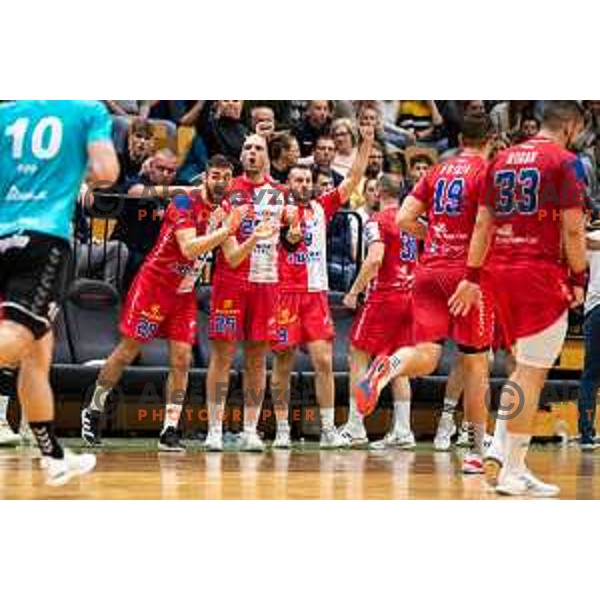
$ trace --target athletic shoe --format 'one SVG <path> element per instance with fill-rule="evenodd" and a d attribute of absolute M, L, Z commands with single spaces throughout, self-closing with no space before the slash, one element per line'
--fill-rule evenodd
<path fill-rule="evenodd" d="M 291 445 L 290 432 L 290 427 L 282 427 L 278 426 L 276 436 L 274 441 L 271 447 L 274 449 L 290 449 Z"/>
<path fill-rule="evenodd" d="M 456 442 L 456 446 L 460 448 L 469 448 L 469 438 L 468 423 L 463 422 L 460 428 L 459 434 Z"/>
<path fill-rule="evenodd" d="M 393 430 L 393 431 L 387 433 L 383 439 L 371 443 L 369 447 L 373 450 L 382 450 L 395 448 L 398 449 L 414 449 L 416 445 L 414 436 L 412 431 L 404 432 L 397 432 Z"/>
<path fill-rule="evenodd" d="M 240 439 L 240 451 L 249 452 L 262 452 L 265 450 L 265 446 L 263 442 L 256 432 L 243 432 Z"/>
<path fill-rule="evenodd" d="M 543 482 L 534 476 L 530 471 L 526 470 L 521 473 L 511 473 L 503 469 L 500 474 L 499 478 L 499 482 L 495 489 L 498 494 L 512 496 L 520 496 L 527 495 L 535 497 L 552 497 L 557 496 L 560 492 L 560 488 L 555 485 Z"/>
<path fill-rule="evenodd" d="M 596 449 L 600 447 L 600 443 L 597 443 L 599 442 L 592 438 L 590 439 L 586 439 L 581 441 L 580 444 L 580 449 L 584 452 L 592 452 L 596 450 Z"/>
<path fill-rule="evenodd" d="M 161 433 L 158 444 L 159 451 L 178 453 L 185 452 L 185 448 L 181 442 L 180 436 L 175 427 L 169 426 Z"/>
<path fill-rule="evenodd" d="M 493 446 L 490 446 L 484 456 L 483 463 L 484 477 L 486 482 L 489 487 L 494 488 L 498 485 L 498 483 L 500 472 L 503 466 L 503 457 L 497 452 Z"/>
<path fill-rule="evenodd" d="M 0 446 L 13 447 L 19 445 L 21 442 L 21 436 L 14 432 L 6 420 L 0 420 Z"/>
<path fill-rule="evenodd" d="M 19 432 L 22 441 L 22 445 L 29 446 L 33 446 L 37 444 L 36 439 L 27 421 L 22 420 L 20 425 Z"/>
<path fill-rule="evenodd" d="M 436 451 L 448 451 L 451 446 L 451 438 L 456 434 L 457 428 L 452 415 L 446 414 L 444 413 L 440 418 L 433 444 Z"/>
<path fill-rule="evenodd" d="M 372 413 L 376 408 L 380 391 L 381 381 L 386 377 L 390 370 L 390 360 L 386 357 L 376 357 L 368 370 L 361 378 L 356 386 L 355 394 L 357 410 L 361 415 L 366 416 Z"/>
<path fill-rule="evenodd" d="M 367 446 L 369 442 L 366 430 L 362 422 L 355 422 L 349 421 L 339 429 L 338 432 L 348 443 L 350 447 L 362 447 Z"/>
<path fill-rule="evenodd" d="M 222 452 L 223 448 L 223 437 L 221 431 L 211 431 L 210 428 L 204 443 L 204 447 L 206 451 L 215 452 Z"/>
<path fill-rule="evenodd" d="M 476 454 L 468 454 L 463 458 L 462 469 L 462 474 L 483 474 L 484 470 L 482 458 Z"/>
<path fill-rule="evenodd" d="M 320 449 L 328 449 L 347 448 L 351 445 L 348 439 L 342 436 L 340 432 L 334 428 L 328 429 L 322 429 L 321 433 L 320 442 Z"/>
<path fill-rule="evenodd" d="M 45 484 L 52 486 L 58 486 L 63 485 L 74 477 L 83 475 L 93 470 L 96 464 L 96 457 L 92 454 L 76 454 L 65 448 L 63 459 L 57 459 L 49 457 L 44 457 L 41 464 L 46 473 L 46 477 Z"/>
<path fill-rule="evenodd" d="M 81 438 L 90 446 L 100 446 L 102 443 L 100 432 L 102 413 L 88 407 L 83 409 L 81 415 L 81 422 L 82 426 L 81 431 Z"/>

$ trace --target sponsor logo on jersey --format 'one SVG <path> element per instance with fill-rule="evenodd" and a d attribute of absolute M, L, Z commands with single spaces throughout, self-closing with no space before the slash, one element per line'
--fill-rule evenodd
<path fill-rule="evenodd" d="M 144 320 L 150 321 L 155 323 L 163 321 L 165 317 L 161 313 L 161 308 L 159 304 L 152 304 L 149 309 L 141 311 L 141 315 L 146 319 Z"/>

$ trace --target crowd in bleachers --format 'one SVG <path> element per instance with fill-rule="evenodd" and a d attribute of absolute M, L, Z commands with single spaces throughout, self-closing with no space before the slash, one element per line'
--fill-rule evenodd
<path fill-rule="evenodd" d="M 342 182 L 356 154 L 358 124 L 373 124 L 376 129 L 376 141 L 371 152 L 367 172 L 346 209 L 348 218 L 339 218 L 330 226 L 329 239 L 330 282 L 332 289 L 343 291 L 349 286 L 362 253 L 360 236 L 361 226 L 377 208 L 376 181 L 384 173 L 390 173 L 400 180 L 401 196 L 405 195 L 422 174 L 434 163 L 457 152 L 459 125 L 464 114 L 489 113 L 495 129 L 492 152 L 532 136 L 539 130 L 543 101 L 257 101 L 104 101 L 113 116 L 113 134 L 122 167 L 117 190 L 128 195 L 128 202 L 120 202 L 113 218 L 99 222 L 83 209 L 79 210 L 77 224 L 76 275 L 100 276 L 125 291 L 159 235 L 161 211 L 170 198 L 150 193 L 164 185 L 195 185 L 200 183 L 208 158 L 220 153 L 230 160 L 239 174 L 241 145 L 249 133 L 256 132 L 268 139 L 271 177 L 284 184 L 291 166 L 299 162 L 312 166 L 316 193 L 321 193 Z M 577 147 L 584 167 L 590 207 L 600 208 L 599 166 L 600 162 L 600 101 L 587 101 L 588 126 Z"/>

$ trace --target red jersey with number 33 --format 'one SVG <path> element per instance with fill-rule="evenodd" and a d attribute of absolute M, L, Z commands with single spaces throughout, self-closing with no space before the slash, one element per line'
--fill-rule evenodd
<path fill-rule="evenodd" d="M 421 178 L 410 194 L 426 206 L 429 226 L 423 250 L 420 257 L 420 263 L 424 265 L 446 267 L 466 265 L 469 246 L 478 210 L 479 200 L 484 188 L 487 163 L 483 157 L 466 151 L 459 155 L 433 167 L 428 174 Z"/>
<path fill-rule="evenodd" d="M 486 179 L 486 192 L 480 202 L 490 208 L 495 220 L 495 237 L 491 256 L 494 263 L 507 265 L 524 264 L 540 260 L 555 264 L 562 262 L 560 210 L 584 206 L 584 185 L 582 168 L 575 155 L 549 139 L 541 136 L 537 136 L 532 139 L 501 152 L 491 164 Z"/>

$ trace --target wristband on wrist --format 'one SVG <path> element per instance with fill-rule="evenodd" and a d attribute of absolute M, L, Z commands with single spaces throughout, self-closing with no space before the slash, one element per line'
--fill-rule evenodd
<path fill-rule="evenodd" d="M 481 267 L 467 267 L 466 271 L 466 275 L 465 279 L 470 282 L 479 285 L 481 276 Z"/>
<path fill-rule="evenodd" d="M 587 282 L 587 270 L 583 270 L 578 273 L 571 272 L 569 276 L 569 282 L 573 287 L 577 287 L 584 288 Z"/>

